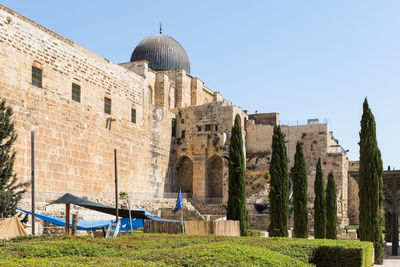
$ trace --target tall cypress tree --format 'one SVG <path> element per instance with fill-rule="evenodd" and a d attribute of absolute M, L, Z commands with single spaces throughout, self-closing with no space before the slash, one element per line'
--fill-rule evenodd
<path fill-rule="evenodd" d="M 328 176 L 328 179 L 326 191 L 326 238 L 329 239 L 337 239 L 337 203 L 336 188 L 336 184 L 332 172 L 330 172 Z"/>
<path fill-rule="evenodd" d="M 18 137 L 14 128 L 14 123 L 12 119 L 13 112 L 11 107 L 6 105 L 6 101 L 3 99 L 0 103 L 0 218 L 4 218 L 14 216 L 16 213 L 16 209 L 18 204 L 26 190 L 28 183 L 17 183 L 17 176 L 13 169 L 16 152 L 11 148 Z"/>
<path fill-rule="evenodd" d="M 294 158 L 294 165 L 292 169 L 293 191 L 294 220 L 294 236 L 297 238 L 308 238 L 308 219 L 307 196 L 307 175 L 304 157 L 301 144 L 298 140 L 296 147 L 296 152 Z"/>
<path fill-rule="evenodd" d="M 240 220 L 240 229 L 241 235 L 247 235 L 247 230 L 248 224 L 247 220 L 246 199 L 246 195 L 245 188 L 246 184 L 245 175 L 245 160 L 243 148 L 243 142 L 240 117 L 236 116 L 234 124 L 230 141 L 229 150 L 229 182 L 228 180 L 229 187 L 227 213 L 227 220 Z"/>
<path fill-rule="evenodd" d="M 361 121 L 360 142 L 359 141 L 360 149 L 359 184 L 359 197 L 360 201 L 359 208 L 359 226 L 360 240 L 373 242 L 375 250 L 375 264 L 381 264 L 383 261 L 383 245 L 381 223 L 382 220 L 380 212 L 382 207 L 383 195 L 383 181 L 382 177 L 383 173 L 383 168 L 380 151 L 378 147 L 376 136 L 376 127 L 374 117 L 369 107 L 367 99 L 364 100 L 363 107 L 363 113 Z"/>
<path fill-rule="evenodd" d="M 392 216 L 390 212 L 385 209 L 385 213 L 384 217 L 385 223 L 385 241 L 388 242 L 392 242 Z"/>
<path fill-rule="evenodd" d="M 270 165 L 270 178 L 271 176 L 269 194 L 270 216 L 270 224 L 268 228 L 269 236 L 288 237 L 288 225 L 289 203 L 289 183 L 288 168 L 287 164 L 288 162 L 285 143 L 285 136 L 279 125 L 274 127 L 274 133 L 272 139 L 272 155 Z"/>
<path fill-rule="evenodd" d="M 314 238 L 325 238 L 326 220 L 326 206 L 324 190 L 324 186 L 323 175 L 321 167 L 321 160 L 319 157 L 316 169 L 316 174 L 314 186 L 315 199 L 314 202 Z"/>

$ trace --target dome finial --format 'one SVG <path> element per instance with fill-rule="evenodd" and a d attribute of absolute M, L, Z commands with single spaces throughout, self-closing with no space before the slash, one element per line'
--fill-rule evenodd
<path fill-rule="evenodd" d="M 159 33 L 162 34 L 162 22 L 159 23 L 160 28 L 159 29 Z"/>

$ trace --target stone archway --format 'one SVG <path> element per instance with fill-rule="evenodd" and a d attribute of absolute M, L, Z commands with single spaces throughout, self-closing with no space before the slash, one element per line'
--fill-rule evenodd
<path fill-rule="evenodd" d="M 221 157 L 216 155 L 213 155 L 207 162 L 207 174 L 205 184 L 205 196 L 207 199 L 212 198 L 222 198 L 223 196 L 223 161 Z"/>
<path fill-rule="evenodd" d="M 178 192 L 180 187 L 182 192 L 183 193 L 188 193 L 193 194 L 193 163 L 191 159 L 186 156 L 183 156 L 178 159 L 174 165 L 173 171 L 172 186 L 172 192 Z"/>

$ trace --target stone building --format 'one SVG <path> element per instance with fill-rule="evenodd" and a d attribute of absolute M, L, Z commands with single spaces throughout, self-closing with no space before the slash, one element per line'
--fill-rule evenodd
<path fill-rule="evenodd" d="M 325 186 L 326 186 L 328 173 L 332 171 L 335 178 L 337 188 L 338 208 L 338 220 L 341 225 L 346 225 L 349 223 L 348 218 L 348 179 L 349 161 L 344 150 L 339 144 L 338 140 L 334 138 L 329 128 L 327 123 L 320 123 L 318 119 L 309 119 L 305 125 L 281 125 L 282 130 L 285 134 L 287 142 L 286 145 L 289 164 L 289 169 L 293 166 L 297 140 L 302 143 L 306 165 L 308 178 L 308 197 L 310 210 L 312 210 L 314 199 L 314 187 L 316 167 L 319 158 L 321 158 L 322 168 L 324 174 Z M 247 138 L 246 143 L 247 168 L 249 172 L 267 170 L 269 166 L 271 154 L 273 127 L 280 123 L 279 114 L 275 113 L 269 113 L 265 114 L 257 114 L 249 115 L 249 119 L 246 127 Z"/>
<path fill-rule="evenodd" d="M 205 86 L 203 81 L 191 75 L 189 59 L 183 47 L 171 37 L 164 35 L 154 35 L 143 40 L 133 51 L 130 62 L 116 64 L 26 18 L 5 6 L 0 5 L 0 95 L 12 105 L 17 133 L 15 170 L 21 181 L 29 181 L 31 176 L 31 132 L 35 132 L 36 199 L 38 203 L 50 201 L 67 192 L 83 197 L 112 201 L 114 194 L 114 148 L 117 152 L 120 190 L 128 193 L 133 200 L 144 201 L 174 198 L 180 187 L 187 198 L 206 203 L 226 203 L 228 190 L 227 183 L 228 176 L 227 153 L 231 130 L 236 116 L 241 118 L 249 171 L 267 169 L 270 155 L 273 126 L 281 122 L 277 113 L 251 115 Z M 329 131 L 327 124 L 311 121 L 307 125 L 291 126 L 282 125 L 288 139 L 288 158 L 293 159 L 297 139 L 303 141 L 309 177 L 309 200 L 313 199 L 313 187 L 316 161 L 321 157 L 325 174 L 333 170 L 338 188 L 340 222 L 345 225 L 348 221 L 347 206 L 348 196 L 348 159 Z"/>

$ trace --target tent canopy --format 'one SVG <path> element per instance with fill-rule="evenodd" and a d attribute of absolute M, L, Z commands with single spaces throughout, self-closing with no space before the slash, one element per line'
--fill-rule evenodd
<path fill-rule="evenodd" d="M 17 216 L 15 216 L 11 218 L 0 219 L 0 239 L 7 239 L 19 236 L 26 235 L 27 235 L 27 233 L 24 228 Z"/>
<path fill-rule="evenodd" d="M 92 231 L 98 229 L 102 229 L 103 227 L 107 228 L 111 222 L 115 223 L 115 220 L 103 220 L 91 221 L 77 220 L 77 230 Z M 55 225 L 65 227 L 65 219 L 41 214 L 35 213 L 35 217 Z M 122 218 L 121 221 L 121 226 L 120 230 L 130 230 L 129 218 Z M 139 219 L 132 219 L 132 229 L 136 229 L 143 226 L 143 220 Z M 31 215 L 32 213 L 29 211 L 18 209 L 19 210 L 26 213 Z M 69 228 L 72 229 L 72 219 L 69 222 Z"/>
<path fill-rule="evenodd" d="M 108 206 L 98 203 L 81 198 L 68 193 L 67 193 L 63 195 L 63 196 L 47 205 L 58 204 L 72 204 L 80 206 L 89 209 L 93 210 L 112 215 L 116 215 L 116 209 L 113 207 Z M 137 210 L 131 210 L 131 214 L 132 218 L 143 219 L 150 219 L 146 216 L 145 211 Z M 119 216 L 123 218 L 129 218 L 129 210 L 125 209 L 118 209 Z"/>
<path fill-rule="evenodd" d="M 92 231 L 97 229 L 101 229 L 104 227 L 108 228 L 108 227 L 111 222 L 115 223 L 115 220 L 103 220 L 91 221 L 77 220 L 77 230 L 81 230 Z M 53 224 L 56 225 L 65 227 L 66 222 L 64 218 L 60 218 L 41 214 L 35 213 L 35 217 Z M 174 220 L 164 219 L 157 216 L 149 212 L 142 208 L 139 211 L 143 211 L 149 220 L 159 221 L 176 222 L 180 221 Z M 124 218 L 120 220 L 121 222 L 121 226 L 120 230 L 130 230 L 129 218 Z M 143 226 L 143 219 L 132 219 L 131 224 L 132 222 L 132 229 L 136 229 Z M 32 213 L 29 211 L 18 209 L 19 210 L 26 213 L 31 215 Z M 72 229 L 72 219 L 69 222 L 69 228 Z M 1 236 L 1 231 L 0 234 Z"/>

